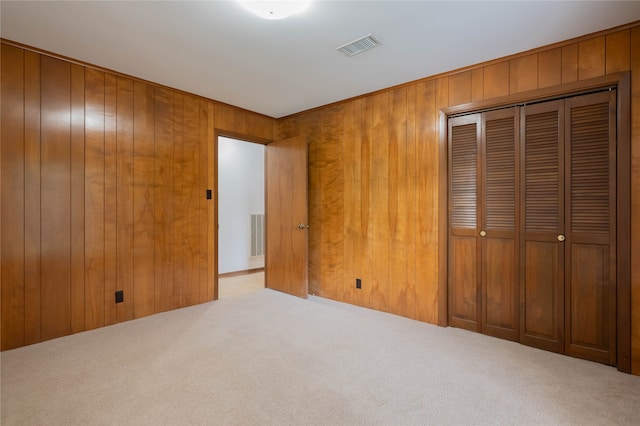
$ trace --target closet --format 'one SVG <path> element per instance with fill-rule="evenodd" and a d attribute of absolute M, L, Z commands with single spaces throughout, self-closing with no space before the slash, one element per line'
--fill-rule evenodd
<path fill-rule="evenodd" d="M 616 89 L 601 92 L 448 118 L 449 165 L 448 318 L 450 325 L 548 350 L 614 365 L 616 356 Z"/>

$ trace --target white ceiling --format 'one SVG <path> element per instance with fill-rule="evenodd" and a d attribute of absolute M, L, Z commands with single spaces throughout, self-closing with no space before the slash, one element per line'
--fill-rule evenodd
<path fill-rule="evenodd" d="M 1 0 L 1 37 L 278 118 L 283 116 L 395 85 L 631 22 L 640 19 L 640 1 L 514 1 L 510 2 L 406 1 L 340 1 L 316 0 L 306 13 L 277 21 L 263 20 L 247 12 L 232 1 L 13 1 Z M 368 52 L 347 59 L 334 48 L 372 32 L 384 44 Z"/>

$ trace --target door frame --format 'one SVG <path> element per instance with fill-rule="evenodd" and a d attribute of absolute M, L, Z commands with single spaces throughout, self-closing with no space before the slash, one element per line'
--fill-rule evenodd
<path fill-rule="evenodd" d="M 529 103 L 546 101 L 584 94 L 613 87 L 617 88 L 617 177 L 617 231 L 616 263 L 617 275 L 616 301 L 617 329 L 616 335 L 617 369 L 623 372 L 631 373 L 631 208 L 631 95 L 630 72 L 620 72 L 592 79 L 541 89 L 534 90 L 483 101 L 473 102 L 439 109 L 439 227 L 438 322 L 439 326 L 448 326 L 448 231 L 449 175 L 448 152 L 448 119 L 454 116 L 481 112 Z"/>
<path fill-rule="evenodd" d="M 260 144 L 266 146 L 274 141 L 271 139 L 267 139 L 237 132 L 214 128 L 213 150 L 213 180 L 212 189 L 213 227 L 213 232 L 208 232 L 209 244 L 214 248 L 212 252 L 215 258 L 213 264 L 215 269 L 213 274 L 214 280 L 213 287 L 214 289 L 213 300 L 218 300 L 219 296 L 219 263 L 219 250 L 218 241 L 219 235 L 218 210 L 219 206 L 218 199 L 219 183 L 218 174 L 219 170 L 218 157 L 218 137 L 224 137 L 237 140 L 241 142 Z M 265 277 L 267 268 L 266 259 L 267 253 L 265 251 Z M 264 193 L 266 207 L 266 175 Z M 264 156 L 265 166 L 265 175 L 266 173 L 266 155 Z"/>

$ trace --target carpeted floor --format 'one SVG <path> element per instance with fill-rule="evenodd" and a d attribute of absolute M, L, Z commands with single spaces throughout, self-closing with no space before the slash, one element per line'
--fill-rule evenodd
<path fill-rule="evenodd" d="M 346 425 L 581 424 L 596 425 L 637 424 L 640 414 L 640 377 L 620 373 L 611 367 L 567 357 L 457 329 L 434 326 L 316 297 L 304 300 L 266 289 L 251 294 L 241 295 L 1 353 L 1 425 Z"/>

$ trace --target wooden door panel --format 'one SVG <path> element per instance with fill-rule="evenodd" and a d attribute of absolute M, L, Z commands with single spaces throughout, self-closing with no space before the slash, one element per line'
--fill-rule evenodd
<path fill-rule="evenodd" d="M 473 331 L 479 331 L 477 304 L 478 291 L 477 262 L 477 237 L 459 237 L 453 236 L 450 238 L 451 254 L 450 277 L 451 282 L 449 295 L 450 301 L 450 306 L 449 308 L 450 316 L 449 320 L 451 325 Z"/>
<path fill-rule="evenodd" d="M 483 333 L 511 340 L 518 340 L 519 330 L 519 284 L 517 270 L 517 244 L 516 233 L 517 223 L 518 173 L 517 152 L 518 130 L 517 115 L 515 107 L 483 113 L 481 190 L 482 198 L 480 202 L 483 237 L 481 254 L 482 260 L 481 288 L 482 294 L 482 329 Z"/>
<path fill-rule="evenodd" d="M 614 365 L 616 361 L 616 181 L 615 91 L 585 95 L 567 99 L 565 133 L 568 139 L 566 150 L 566 203 L 568 231 L 566 253 L 568 268 L 565 284 L 566 339 L 565 344 L 567 354 Z"/>
<path fill-rule="evenodd" d="M 308 229 L 297 227 L 308 223 L 307 200 L 307 143 L 304 137 L 294 137 L 267 144 L 266 155 L 266 221 L 266 287 L 300 297 L 306 298 L 308 293 L 308 254 L 307 243 Z"/>
<path fill-rule="evenodd" d="M 561 259 L 559 251 L 560 246 L 555 242 L 542 242 L 530 241 L 525 244 L 524 261 L 525 265 L 524 284 L 524 303 L 521 342 L 525 344 L 561 353 L 563 349 L 563 317 L 557 313 L 563 305 L 563 286 L 560 263 Z"/>
<path fill-rule="evenodd" d="M 483 304 L 484 310 L 483 333 L 511 340 L 518 340 L 519 333 L 518 322 L 518 307 L 516 269 L 517 265 L 516 258 L 516 246 L 513 239 L 484 238 L 483 243 L 483 249 L 484 257 L 489 260 L 483 264 Z"/>
<path fill-rule="evenodd" d="M 564 260 L 563 243 L 557 238 L 564 233 L 564 134 L 562 126 L 564 118 L 563 101 L 553 101 L 524 107 L 521 120 L 521 175 L 522 194 L 520 203 L 521 211 L 520 251 L 521 255 L 521 298 L 522 304 L 520 341 L 527 345 L 558 352 L 564 352 Z"/>
<path fill-rule="evenodd" d="M 609 277 L 609 247 L 604 245 L 571 244 L 571 279 L 569 284 L 570 316 L 568 323 L 570 327 L 567 331 L 567 353 L 610 364 L 610 351 L 615 342 L 615 334 L 613 324 L 615 317 L 612 312 L 615 308 L 615 297 Z"/>

